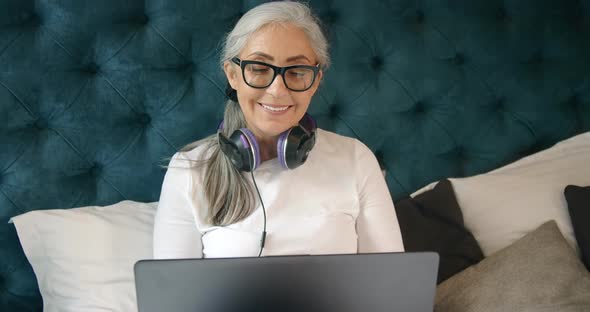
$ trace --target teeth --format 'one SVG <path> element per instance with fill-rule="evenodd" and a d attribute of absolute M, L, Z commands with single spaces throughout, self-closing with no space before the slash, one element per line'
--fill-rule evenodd
<path fill-rule="evenodd" d="M 264 108 L 272 111 L 278 112 L 287 110 L 289 108 L 288 106 L 280 108 L 276 108 L 269 106 L 261 104 Z"/>

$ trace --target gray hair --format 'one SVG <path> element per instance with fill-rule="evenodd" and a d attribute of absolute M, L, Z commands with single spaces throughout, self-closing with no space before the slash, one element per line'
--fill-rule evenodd
<path fill-rule="evenodd" d="M 319 19 L 315 17 L 308 6 L 302 3 L 289 1 L 281 1 L 262 4 L 252 9 L 242 16 L 233 29 L 226 37 L 224 43 L 224 49 L 220 64 L 223 68 L 223 63 L 238 55 L 245 46 L 250 36 L 264 26 L 271 24 L 291 24 L 296 26 L 302 30 L 307 36 L 317 57 L 319 62 L 324 70 L 328 68 L 330 64 L 330 60 L 327 41 L 320 27 L 320 23 Z"/>
<path fill-rule="evenodd" d="M 251 184 L 246 178 L 229 160 L 220 150 L 217 134 L 185 146 L 182 151 L 190 150 L 198 145 L 205 144 L 206 149 L 203 155 L 211 155 L 199 163 L 198 167 L 205 167 L 204 182 L 204 194 L 209 207 L 207 221 L 214 225 L 228 225 L 242 220 L 248 216 L 255 210 L 257 201 Z M 231 32 L 226 35 L 221 60 L 222 67 L 225 62 L 238 55 L 242 51 L 251 35 L 266 25 L 273 24 L 281 25 L 290 24 L 302 29 L 307 36 L 322 68 L 327 69 L 330 62 L 327 41 L 320 27 L 320 23 L 306 4 L 289 1 L 264 3 L 254 8 L 241 17 Z M 229 99 L 226 103 L 222 133 L 229 137 L 235 130 L 246 127 L 246 121 L 238 103 Z"/>

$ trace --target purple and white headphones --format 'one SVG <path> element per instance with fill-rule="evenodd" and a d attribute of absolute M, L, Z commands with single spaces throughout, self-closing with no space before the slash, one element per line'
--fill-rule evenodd
<path fill-rule="evenodd" d="M 294 169 L 300 166 L 307 160 L 309 153 L 315 145 L 315 137 L 317 126 L 315 121 L 307 112 L 299 122 L 298 126 L 293 127 L 280 134 L 277 144 L 277 152 L 280 164 L 285 169 Z M 250 172 L 256 170 L 260 165 L 260 159 L 259 146 L 253 133 L 248 128 L 242 128 L 233 132 L 229 138 L 222 133 L 223 125 L 222 121 L 218 130 L 218 138 L 221 150 L 230 160 L 238 170 Z"/>

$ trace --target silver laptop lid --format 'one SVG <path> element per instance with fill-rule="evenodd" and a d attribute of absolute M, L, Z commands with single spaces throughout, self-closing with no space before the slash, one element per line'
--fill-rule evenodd
<path fill-rule="evenodd" d="M 254 258 L 153 260 L 142 260 L 135 264 L 135 273 L 138 307 L 140 312 L 160 312 L 164 311 L 185 312 L 220 312 L 279 311 L 283 312 L 298 311 L 319 312 L 402 311 L 431 312 L 433 308 L 439 257 L 436 253 L 425 252 L 421 253 L 383 253 L 344 255 L 289 256 Z"/>

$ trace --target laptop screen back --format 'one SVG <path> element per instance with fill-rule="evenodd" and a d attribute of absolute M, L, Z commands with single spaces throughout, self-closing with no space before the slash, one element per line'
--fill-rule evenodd
<path fill-rule="evenodd" d="M 302 311 L 318 312 L 399 311 L 432 311 L 435 291 L 438 262 L 438 255 L 434 253 L 383 253 L 377 254 L 309 256 L 292 256 L 253 258 L 156 260 L 141 260 L 135 266 L 138 306 L 140 312 L 183 311 L 197 312 Z"/>

